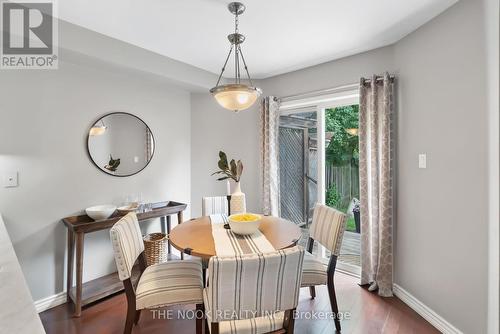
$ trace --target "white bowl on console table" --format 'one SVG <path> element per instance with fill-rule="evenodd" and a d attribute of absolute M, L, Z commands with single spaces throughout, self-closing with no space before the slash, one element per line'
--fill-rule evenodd
<path fill-rule="evenodd" d="M 239 235 L 250 235 L 256 232 L 259 228 L 262 218 L 262 216 L 258 214 L 248 213 L 239 213 L 241 214 L 236 214 L 229 216 L 229 224 L 232 232 Z"/>
<path fill-rule="evenodd" d="M 85 210 L 86 214 L 95 221 L 109 218 L 115 211 L 117 207 L 113 205 L 100 205 L 96 206 L 93 206 L 86 209 Z"/>

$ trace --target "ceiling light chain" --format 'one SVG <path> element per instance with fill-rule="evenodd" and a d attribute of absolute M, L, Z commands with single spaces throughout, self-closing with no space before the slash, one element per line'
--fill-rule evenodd
<path fill-rule="evenodd" d="M 250 85 L 253 86 L 253 83 L 251 77 L 249 73 L 248 67 L 246 63 L 245 59 L 241 50 L 241 47 L 238 45 L 239 52 L 241 56 L 244 66 L 244 68 L 246 72 Z"/>
<path fill-rule="evenodd" d="M 241 81 L 240 78 L 239 58 L 239 44 L 236 44 L 236 40 L 235 43 L 236 46 L 235 51 L 235 75 L 236 81 L 239 85 Z M 239 34 L 239 15 L 237 11 L 235 14 L 235 36 L 238 36 Z"/>
<path fill-rule="evenodd" d="M 233 45 L 232 43 L 230 50 L 223 66 L 217 82 L 216 85 L 217 87 L 219 84 L 226 67 L 228 61 L 232 53 L 233 49 Z"/>

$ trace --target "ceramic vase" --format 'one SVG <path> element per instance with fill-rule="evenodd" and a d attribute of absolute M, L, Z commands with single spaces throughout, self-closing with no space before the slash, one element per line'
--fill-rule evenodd
<path fill-rule="evenodd" d="M 241 191 L 241 187 L 240 182 L 236 182 L 235 188 L 231 195 L 231 200 L 230 204 L 231 210 L 231 214 L 235 214 L 242 213 L 246 212 L 246 201 L 245 194 Z"/>

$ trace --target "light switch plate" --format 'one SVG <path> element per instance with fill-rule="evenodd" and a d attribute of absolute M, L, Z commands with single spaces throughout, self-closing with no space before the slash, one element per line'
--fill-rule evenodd
<path fill-rule="evenodd" d="M 3 174 L 3 184 L 4 188 L 18 187 L 18 173 L 16 172 L 7 172 Z"/>
<path fill-rule="evenodd" d="M 419 154 L 418 158 L 419 162 L 419 168 L 422 169 L 426 169 L 426 154 Z"/>

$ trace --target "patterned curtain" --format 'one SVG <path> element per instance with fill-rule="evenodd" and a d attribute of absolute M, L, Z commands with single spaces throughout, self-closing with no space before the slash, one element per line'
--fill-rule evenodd
<path fill-rule="evenodd" d="M 385 73 L 382 81 L 380 77 L 373 76 L 370 82 L 362 78 L 360 86 L 359 143 L 361 235 L 361 284 L 370 284 L 369 291 L 378 290 L 378 295 L 386 297 L 392 296 L 393 264 L 393 229 L 393 213 L 392 200 L 393 196 L 391 158 L 392 153 L 391 132 L 391 121 L 393 110 L 393 84 L 389 74 Z"/>
<path fill-rule="evenodd" d="M 279 100 L 275 97 L 270 96 L 264 98 L 261 105 L 261 162 L 262 178 L 263 200 L 263 213 L 267 215 L 280 216 L 279 175 L 279 146 L 278 142 L 279 134 Z"/>

